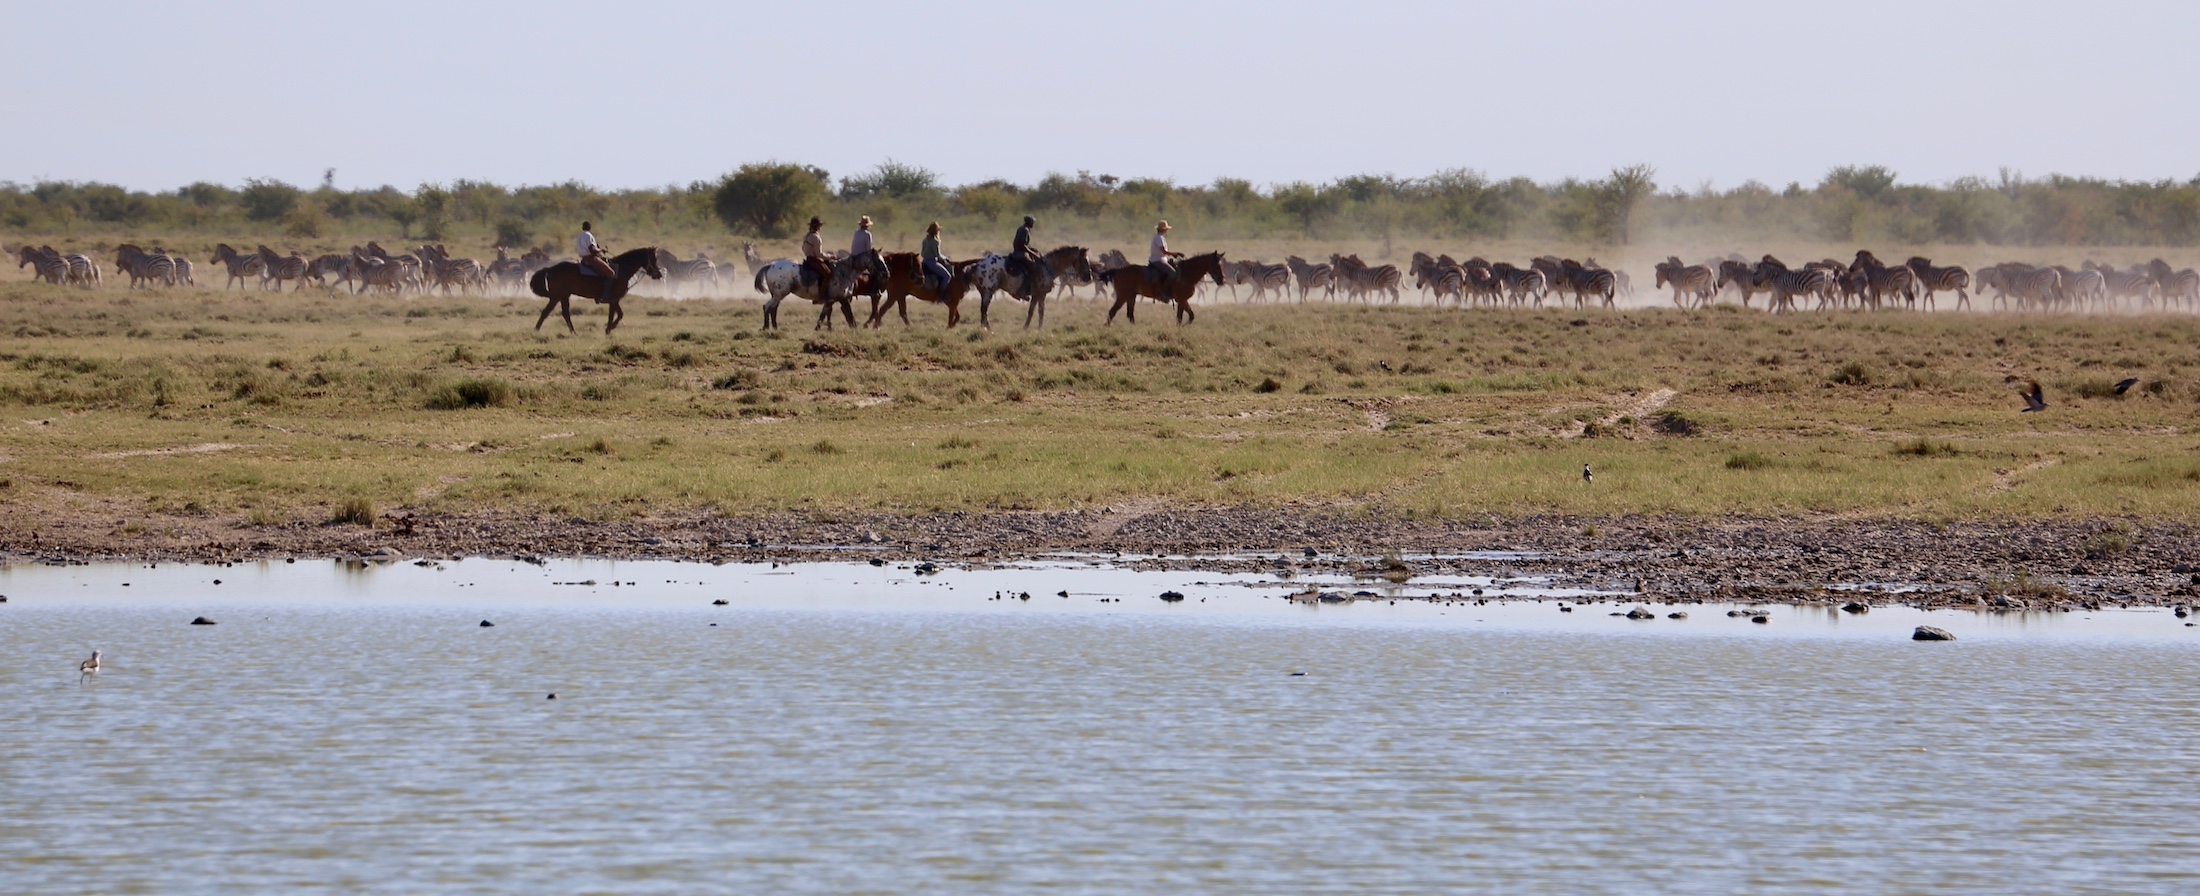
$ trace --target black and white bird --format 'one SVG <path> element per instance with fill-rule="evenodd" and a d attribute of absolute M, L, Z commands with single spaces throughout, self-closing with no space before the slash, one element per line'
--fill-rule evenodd
<path fill-rule="evenodd" d="M 92 653 L 91 657 L 81 662 L 78 668 L 81 674 L 89 675 L 97 673 L 101 667 L 102 652 L 95 649 Z"/>
<path fill-rule="evenodd" d="M 2028 390 L 2023 393 L 2027 406 L 2021 412 L 2025 413 L 2034 412 L 2046 409 L 2047 405 L 2044 400 L 2042 386 L 2035 380 L 2027 380 Z"/>
<path fill-rule="evenodd" d="M 2139 378 L 2134 377 L 2122 380 L 2115 384 L 2114 391 L 2119 396 L 2126 394 L 2129 389 L 2139 383 Z"/>
<path fill-rule="evenodd" d="M 1585 463 L 1582 470 L 1581 476 L 1584 483 L 1593 483 L 1594 475 L 1589 464 Z"/>

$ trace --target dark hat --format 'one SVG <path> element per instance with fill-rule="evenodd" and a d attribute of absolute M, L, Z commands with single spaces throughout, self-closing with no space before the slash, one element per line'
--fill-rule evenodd
<path fill-rule="evenodd" d="M 813 228 L 821 227 L 823 223 L 821 217 L 813 216 L 809 222 L 809 226 Z"/>
<path fill-rule="evenodd" d="M 1028 226 L 1037 224 L 1035 218 L 1027 215 L 1023 219 L 1023 224 Z"/>
<path fill-rule="evenodd" d="M 581 226 L 583 230 L 590 230 L 592 227 L 591 223 L 587 221 L 584 221 Z"/>

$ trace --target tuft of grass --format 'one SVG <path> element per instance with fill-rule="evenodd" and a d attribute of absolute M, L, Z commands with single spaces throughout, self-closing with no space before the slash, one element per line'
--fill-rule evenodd
<path fill-rule="evenodd" d="M 1951 457 L 1958 456 L 1962 453 L 1953 444 L 1942 441 L 1935 441 L 1922 437 L 1896 445 L 1893 453 L 1899 456 L 1932 457 Z"/>
<path fill-rule="evenodd" d="M 1731 470 L 1760 470 L 1773 466 L 1773 460 L 1760 453 L 1753 451 L 1744 451 L 1729 455 L 1724 464 L 1725 468 Z"/>
<path fill-rule="evenodd" d="M 510 384 L 500 379 L 478 378 L 438 387 L 428 395 L 427 406 L 432 410 L 452 410 L 474 408 L 505 407 L 512 402 L 514 392 Z"/>
<path fill-rule="evenodd" d="M 1701 434 L 1703 430 L 1702 424 L 1676 409 L 1666 409 L 1659 413 L 1652 427 L 1657 431 L 1668 435 L 1691 436 Z"/>
<path fill-rule="evenodd" d="M 331 518 L 331 523 L 342 524 L 351 524 L 371 527 L 377 519 L 377 511 L 373 502 L 365 497 L 354 496 L 346 499 L 338 504 Z"/>
<path fill-rule="evenodd" d="M 1263 379 L 1255 388 L 1256 392 L 1265 394 L 1279 392 L 1284 388 L 1283 384 L 1273 377 L 1269 377 Z"/>
<path fill-rule="evenodd" d="M 1870 386 L 1874 380 L 1871 371 L 1860 361 L 1851 360 L 1838 367 L 1828 378 L 1828 382 L 1836 385 L 1855 386 Z"/>
<path fill-rule="evenodd" d="M 814 454 L 825 456 L 839 455 L 845 453 L 843 448 L 836 443 L 828 439 L 821 439 L 811 445 L 809 450 Z"/>

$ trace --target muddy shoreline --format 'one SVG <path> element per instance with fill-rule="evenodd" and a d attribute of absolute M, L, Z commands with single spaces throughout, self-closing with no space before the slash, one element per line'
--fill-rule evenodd
<path fill-rule="evenodd" d="M 139 518 L 129 524 L 93 509 L 62 515 L 20 506 L 0 512 L 0 563 L 213 562 L 370 555 L 413 557 L 577 557 L 731 562 L 849 560 L 985 565 L 1061 553 L 1100 554 L 1141 568 L 1346 574 L 1403 579 L 1437 575 L 1542 576 L 1555 586 L 1636 592 L 1651 602 L 1733 601 L 1779 603 L 1868 603 L 1999 609 L 2077 609 L 2094 606 L 2180 606 L 2200 604 L 2200 533 L 2190 524 L 2139 520 L 2080 520 L 1936 523 L 1826 516 L 1783 518 L 1496 518 L 1426 521 L 1323 508 L 1165 508 L 1148 504 L 1062 512 L 1015 511 L 908 515 L 878 513 L 672 514 L 609 522 L 504 513 L 391 515 L 373 525 L 294 523 L 264 526 L 216 515 Z"/>

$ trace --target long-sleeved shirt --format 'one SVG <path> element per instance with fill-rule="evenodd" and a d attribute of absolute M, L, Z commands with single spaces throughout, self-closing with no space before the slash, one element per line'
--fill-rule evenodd
<path fill-rule="evenodd" d="M 1157 232 L 1150 243 L 1149 264 L 1161 262 L 1169 257 L 1169 251 L 1165 235 Z"/>
<path fill-rule="evenodd" d="M 1012 245 L 1012 253 L 1022 253 L 1029 250 L 1031 237 L 1031 228 L 1027 226 L 1020 226 L 1016 232 Z"/>
<path fill-rule="evenodd" d="M 852 237 L 850 256 L 860 255 L 871 250 L 873 246 L 873 238 L 870 230 L 859 228 Z"/>
<path fill-rule="evenodd" d="M 820 258 L 824 255 L 823 243 L 821 235 L 818 231 L 811 231 L 802 240 L 802 251 L 805 259 Z"/>
<path fill-rule="evenodd" d="M 599 249 L 599 245 L 591 232 L 583 230 L 576 239 L 576 253 L 578 257 L 585 259 Z"/>
<path fill-rule="evenodd" d="M 939 238 L 933 235 L 927 235 L 921 243 L 920 256 L 924 261 L 936 261 L 942 259 L 943 253 Z"/>

